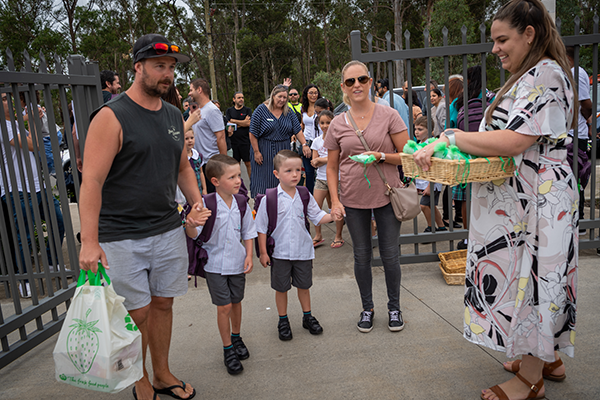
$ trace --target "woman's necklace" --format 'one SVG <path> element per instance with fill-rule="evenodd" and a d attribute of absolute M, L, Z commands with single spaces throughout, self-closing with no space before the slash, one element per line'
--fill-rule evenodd
<path fill-rule="evenodd" d="M 369 109 L 365 114 L 364 116 L 360 117 L 357 115 L 356 116 L 361 119 L 364 119 L 371 111 L 371 109 Z M 354 112 L 353 114 L 355 114 Z"/>

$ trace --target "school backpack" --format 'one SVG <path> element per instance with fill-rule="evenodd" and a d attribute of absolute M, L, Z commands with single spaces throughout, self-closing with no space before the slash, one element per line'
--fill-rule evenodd
<path fill-rule="evenodd" d="M 267 253 L 270 258 L 274 252 L 275 242 L 271 236 L 277 225 L 277 188 L 271 188 L 266 190 L 266 194 L 258 194 L 255 199 L 254 210 L 257 213 L 261 202 L 266 197 L 266 207 L 268 220 L 267 235 Z M 305 186 L 297 186 L 298 192 L 302 201 L 306 228 L 310 233 L 310 224 L 307 217 L 308 206 L 310 199 L 310 192 Z M 260 257 L 260 251 L 258 239 L 257 237 L 255 240 L 255 249 L 257 257 Z"/>
<path fill-rule="evenodd" d="M 196 276 L 195 285 L 197 287 L 197 276 L 205 278 L 204 267 L 208 261 L 208 252 L 202 247 L 204 243 L 210 240 L 217 214 L 217 193 L 210 193 L 203 196 L 204 203 L 205 207 L 211 210 L 211 215 L 207 220 L 199 236 L 195 240 L 186 235 L 186 240 L 188 252 L 189 267 L 188 268 L 188 274 Z M 241 222 L 242 224 L 247 208 L 247 199 L 242 195 L 238 194 L 234 194 L 241 216 Z M 186 202 L 181 213 L 182 222 L 193 208 Z"/>
<path fill-rule="evenodd" d="M 470 132 L 478 132 L 481 121 L 484 117 L 484 113 L 482 103 L 482 99 L 476 98 L 468 101 L 467 105 L 468 113 L 468 127 L 466 130 L 464 122 L 465 117 L 464 104 L 459 111 L 457 119 L 457 127 L 458 129 Z M 495 96 L 494 92 L 486 92 L 486 110 L 488 106 L 489 107 Z"/>

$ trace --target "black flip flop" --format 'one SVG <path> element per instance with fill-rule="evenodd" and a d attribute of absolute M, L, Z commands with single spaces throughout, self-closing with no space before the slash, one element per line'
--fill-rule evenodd
<path fill-rule="evenodd" d="M 137 395 L 135 385 L 134 386 L 132 390 L 133 395 L 135 400 L 137 400 Z M 157 395 L 156 390 L 154 393 L 153 400 L 157 400 L 158 393 Z"/>
<path fill-rule="evenodd" d="M 185 391 L 186 383 L 180 380 L 181 384 L 182 385 L 174 385 L 166 388 L 160 389 L 158 389 L 154 388 L 155 394 L 162 394 L 167 395 L 179 400 L 185 400 L 192 399 L 196 394 L 195 388 L 188 398 L 183 398 L 174 393 L 172 390 L 176 388 L 179 388 Z"/>

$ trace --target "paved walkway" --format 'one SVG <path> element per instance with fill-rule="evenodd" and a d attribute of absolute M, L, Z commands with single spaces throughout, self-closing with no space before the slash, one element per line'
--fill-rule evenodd
<path fill-rule="evenodd" d="M 174 330 L 170 356 L 174 375 L 196 387 L 199 399 L 464 399 L 478 399 L 480 390 L 509 379 L 511 375 L 502 369 L 503 354 L 473 345 L 462 338 L 463 310 L 463 286 L 446 286 L 436 263 L 403 266 L 401 301 L 406 327 L 402 332 L 392 333 L 387 328 L 385 285 L 382 268 L 374 268 L 375 323 L 372 333 L 362 334 L 355 328 L 361 307 L 357 288 L 353 276 L 353 259 L 351 241 L 345 231 L 346 245 L 337 250 L 324 246 L 317 249 L 314 269 L 313 312 L 325 328 L 322 336 L 311 336 L 301 325 L 301 310 L 295 294 L 291 293 L 289 311 L 294 339 L 288 343 L 278 340 L 274 294 L 269 285 L 269 272 L 255 260 L 255 270 L 249 275 L 244 306 L 242 334 L 252 356 L 244 362 L 245 371 L 236 377 L 228 375 L 223 364 L 222 349 L 216 324 L 216 309 L 211 304 L 205 282 L 199 279 L 197 289 L 191 281 L 189 293 L 175 302 Z M 598 372 L 600 328 L 597 307 L 600 302 L 600 260 L 593 251 L 582 251 L 580 257 L 576 359 L 565 358 L 568 378 L 563 383 L 546 382 L 548 399 L 600 399 L 600 376 Z M 132 399 L 131 389 L 112 395 L 86 391 L 55 381 L 52 354 L 56 336 L 0 371 L 0 399 L 77 399 L 83 397 L 98 399 Z M 333 239 L 334 224 L 323 229 L 327 244 Z"/>

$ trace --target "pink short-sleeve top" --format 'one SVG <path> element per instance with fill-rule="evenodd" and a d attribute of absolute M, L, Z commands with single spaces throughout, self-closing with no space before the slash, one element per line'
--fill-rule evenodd
<path fill-rule="evenodd" d="M 349 156 L 361 154 L 366 151 L 347 117 L 345 112 L 334 118 L 329 128 L 324 145 L 329 151 L 340 151 L 339 167 L 340 173 L 340 200 L 344 206 L 362 209 L 383 207 L 389 203 L 389 198 L 385 194 L 386 190 L 385 186 L 373 164 L 366 167 L 366 175 L 370 183 L 365 178 L 365 170 L 363 164 L 351 160 Z M 370 122 L 362 133 L 371 151 L 383 152 L 388 154 L 397 152 L 390 135 L 399 133 L 407 129 L 398 112 L 391 107 L 375 104 L 375 108 Z M 389 184 L 393 187 L 398 187 L 400 183 L 399 171 L 396 165 L 381 163 L 380 166 Z"/>

